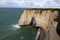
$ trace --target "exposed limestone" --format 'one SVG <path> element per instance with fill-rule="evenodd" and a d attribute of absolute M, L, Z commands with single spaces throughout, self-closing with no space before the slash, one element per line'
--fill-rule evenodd
<path fill-rule="evenodd" d="M 31 22 L 32 18 L 34 18 L 36 22 L 36 25 L 34 26 L 38 27 L 42 27 L 45 31 L 49 31 L 48 30 L 52 20 L 56 18 L 53 17 L 57 16 L 57 11 L 53 11 L 53 12 L 50 10 L 25 10 L 21 16 L 20 20 L 19 21 L 19 25 L 29 25 Z M 56 13 L 55 14 L 55 12 L 56 12 Z"/>
<path fill-rule="evenodd" d="M 58 11 L 56 10 L 38 10 L 33 9 L 29 10 L 25 10 L 21 16 L 19 21 L 19 25 L 29 25 L 31 22 L 32 18 L 34 18 L 36 22 L 36 25 L 34 26 L 43 28 L 46 33 L 46 37 L 45 40 L 60 40 L 60 37 L 57 35 L 56 30 L 56 29 L 58 22 L 54 21 L 55 17 L 56 19 L 58 15 Z"/>

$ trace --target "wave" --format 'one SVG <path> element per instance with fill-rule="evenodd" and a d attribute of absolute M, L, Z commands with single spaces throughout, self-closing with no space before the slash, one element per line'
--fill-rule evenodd
<path fill-rule="evenodd" d="M 18 28 L 18 29 L 22 27 L 17 24 L 13 24 L 12 27 L 14 28 Z"/>

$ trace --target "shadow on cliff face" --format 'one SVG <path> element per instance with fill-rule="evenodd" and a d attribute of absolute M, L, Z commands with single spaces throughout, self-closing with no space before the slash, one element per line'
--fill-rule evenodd
<path fill-rule="evenodd" d="M 59 14 L 57 18 L 54 20 L 58 22 L 58 24 L 56 30 L 57 33 L 60 37 L 60 9 L 58 9 Z"/>

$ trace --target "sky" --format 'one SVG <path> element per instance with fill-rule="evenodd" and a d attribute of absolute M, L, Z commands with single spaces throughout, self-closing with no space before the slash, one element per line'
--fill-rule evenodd
<path fill-rule="evenodd" d="M 6 8 L 10 7 L 14 8 L 12 7 L 19 8 L 60 8 L 60 0 L 0 0 L 0 8 L 2 7 L 6 7 Z"/>

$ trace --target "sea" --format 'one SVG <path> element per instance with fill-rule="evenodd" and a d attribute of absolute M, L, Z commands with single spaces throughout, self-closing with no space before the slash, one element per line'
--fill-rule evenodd
<path fill-rule="evenodd" d="M 21 16 L 21 15 L 26 8 L 0 8 L 0 40 L 35 40 L 36 35 L 37 31 L 37 29 L 32 27 L 24 26 L 23 27 L 19 26 L 18 25 L 19 20 Z"/>

